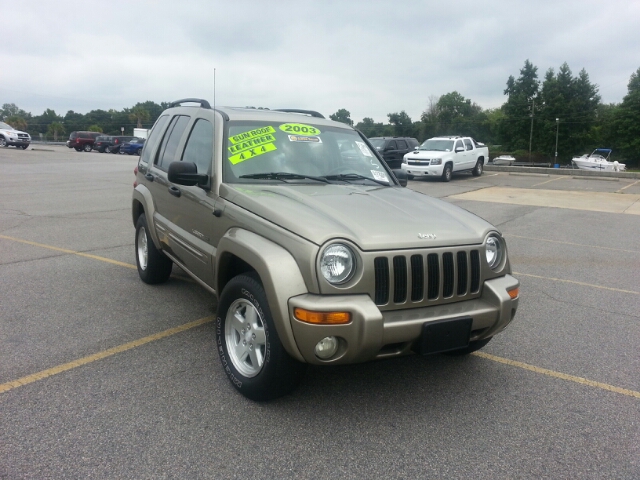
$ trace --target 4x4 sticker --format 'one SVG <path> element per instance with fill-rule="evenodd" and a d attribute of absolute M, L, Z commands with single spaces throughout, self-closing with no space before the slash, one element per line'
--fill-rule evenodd
<path fill-rule="evenodd" d="M 234 165 L 248 159 L 273 151 L 277 150 L 275 143 L 276 139 L 274 135 L 275 129 L 271 126 L 267 126 L 238 134 L 230 137 L 229 140 L 232 145 L 228 147 L 230 153 L 229 160 Z"/>
<path fill-rule="evenodd" d="M 283 131 L 290 134 L 311 136 L 320 135 L 321 131 L 317 128 L 309 125 L 304 124 L 292 123 L 281 124 L 279 128 Z"/>

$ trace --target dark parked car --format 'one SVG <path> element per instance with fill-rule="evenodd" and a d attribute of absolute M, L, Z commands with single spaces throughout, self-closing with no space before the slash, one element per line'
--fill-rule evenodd
<path fill-rule="evenodd" d="M 145 139 L 138 138 L 133 136 L 133 139 L 128 142 L 125 142 L 120 148 L 119 154 L 140 155 L 144 145 Z"/>
<path fill-rule="evenodd" d="M 417 139 L 410 137 L 374 137 L 369 139 L 371 143 L 376 149 L 390 168 L 400 168 L 401 166 L 404 155 L 419 146 Z"/>
<path fill-rule="evenodd" d="M 122 145 L 126 143 L 137 139 L 139 137 L 129 136 L 113 136 L 110 151 L 115 154 L 120 153 L 120 149 Z"/>
<path fill-rule="evenodd" d="M 69 139 L 66 143 L 67 147 L 73 148 L 77 151 L 91 152 L 93 148 L 95 141 L 97 137 L 103 134 L 99 132 L 81 131 L 75 131 L 71 133 Z"/>
<path fill-rule="evenodd" d="M 93 149 L 101 153 L 109 153 L 112 145 L 113 137 L 106 135 L 101 135 L 96 138 L 94 144 Z"/>

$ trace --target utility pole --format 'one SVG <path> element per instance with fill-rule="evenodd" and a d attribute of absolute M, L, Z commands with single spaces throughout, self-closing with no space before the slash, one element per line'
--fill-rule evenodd
<path fill-rule="evenodd" d="M 535 99 L 532 99 L 531 121 L 530 135 L 529 154 L 529 161 L 531 164 L 531 158 L 532 142 L 533 122 L 534 113 L 535 107 Z"/>
<path fill-rule="evenodd" d="M 558 163 L 557 156 L 558 158 L 558 141 L 559 123 L 559 118 L 556 118 L 557 129 L 556 134 L 556 141 L 555 156 L 555 160 L 554 165 L 557 165 Z"/>

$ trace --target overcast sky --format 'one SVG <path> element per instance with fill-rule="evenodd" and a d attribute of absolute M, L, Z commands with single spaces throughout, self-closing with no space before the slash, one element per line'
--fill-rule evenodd
<path fill-rule="evenodd" d="M 506 99 L 503 93 L 509 74 L 517 78 L 527 58 L 537 67 L 540 80 L 549 68 L 556 70 L 566 61 L 575 76 L 584 67 L 606 103 L 619 103 L 627 92 L 629 76 L 640 67 L 640 0 L 539 0 L 359 1 L 305 0 L 219 1 L 61 1 L 15 1 L 2 6 L 0 62 L 0 104 L 13 103 L 37 116 L 50 107 L 63 116 L 69 109 L 81 113 L 96 109 L 121 109 L 149 99 L 157 103 L 188 97 L 206 98 L 213 103 L 214 67 L 216 71 L 216 101 L 218 105 L 314 109 L 327 116 L 345 107 L 356 123 L 366 116 L 387 124 L 387 113 L 405 110 L 415 122 L 427 106 L 430 97 L 456 91 L 486 109 L 500 106 Z"/>

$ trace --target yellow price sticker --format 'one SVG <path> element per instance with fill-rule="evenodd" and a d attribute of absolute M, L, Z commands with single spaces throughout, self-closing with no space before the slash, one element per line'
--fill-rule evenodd
<path fill-rule="evenodd" d="M 290 134 L 297 135 L 306 135 L 313 136 L 318 135 L 322 132 L 318 128 L 305 124 L 291 123 L 279 125 L 280 130 Z"/>

